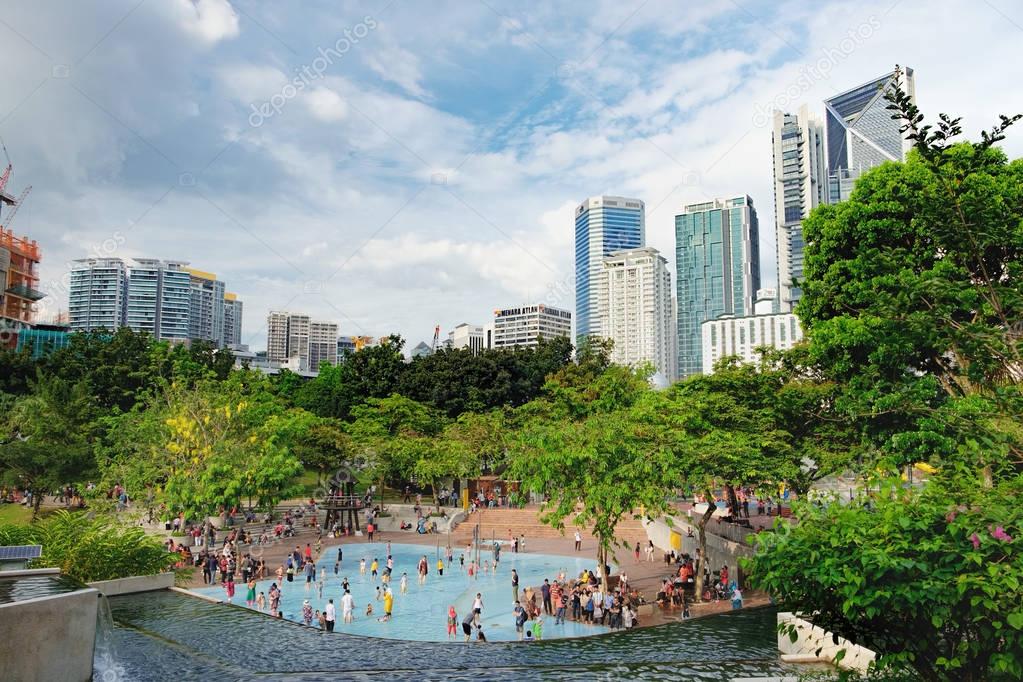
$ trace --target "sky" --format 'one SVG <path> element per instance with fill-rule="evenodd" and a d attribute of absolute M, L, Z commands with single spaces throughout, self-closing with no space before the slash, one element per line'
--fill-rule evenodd
<path fill-rule="evenodd" d="M 660 249 L 674 269 L 674 218 L 684 204 L 749 193 L 759 213 L 764 287 L 776 279 L 770 121 L 772 109 L 794 111 L 803 104 L 822 117 L 822 100 L 905 64 L 915 69 L 918 104 L 930 118 L 942 111 L 962 116 L 968 136 L 990 127 L 1001 113 L 1023 112 L 1019 45 L 1023 39 L 1023 6 L 1010 0 L 841 2 L 612 0 L 581 2 L 513 2 L 501 0 L 412 0 L 272 2 L 268 0 L 5 0 L 0 16 L 0 133 L 15 168 L 8 190 L 34 186 L 12 228 L 37 240 L 43 249 L 41 320 L 66 310 L 69 262 L 83 257 L 151 257 L 182 261 L 218 275 L 245 303 L 242 342 L 265 349 L 267 311 L 289 310 L 340 323 L 341 334 L 402 334 L 411 346 L 464 322 L 484 324 L 495 308 L 538 302 L 574 309 L 574 207 L 590 195 L 611 194 L 640 198 L 647 204 L 647 244 Z M 1011 157 L 1023 156 L 1023 127 L 1002 143 Z"/>

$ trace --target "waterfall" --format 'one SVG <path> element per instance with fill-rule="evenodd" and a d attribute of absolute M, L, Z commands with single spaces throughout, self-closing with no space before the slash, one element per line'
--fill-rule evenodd
<path fill-rule="evenodd" d="M 97 613 L 96 635 L 94 649 L 94 680 L 101 682 L 117 682 L 125 679 L 125 670 L 118 660 L 115 642 L 115 627 L 108 598 L 104 594 L 98 593 L 99 605 Z"/>

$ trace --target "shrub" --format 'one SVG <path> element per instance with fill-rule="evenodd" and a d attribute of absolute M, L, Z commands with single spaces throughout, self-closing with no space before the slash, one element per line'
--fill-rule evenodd
<path fill-rule="evenodd" d="M 33 568 L 56 567 L 64 574 L 85 582 L 107 580 L 139 575 L 152 575 L 169 569 L 177 561 L 177 556 L 166 551 L 159 539 L 146 535 L 142 528 L 121 526 L 112 520 L 104 517 L 90 518 L 82 512 L 73 513 L 61 510 L 27 527 L 0 526 L 0 545 L 15 544 L 42 544 L 42 557 L 32 562 Z"/>

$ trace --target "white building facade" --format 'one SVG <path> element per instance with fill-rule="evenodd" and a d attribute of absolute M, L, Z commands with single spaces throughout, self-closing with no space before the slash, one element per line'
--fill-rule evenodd
<path fill-rule="evenodd" d="M 474 354 L 482 352 L 486 347 L 485 330 L 482 325 L 474 325 L 467 323 L 462 323 L 449 332 L 446 347 L 453 349 L 467 349 Z"/>
<path fill-rule="evenodd" d="M 336 364 L 338 348 L 338 324 L 331 322 L 312 320 L 309 315 L 284 311 L 270 311 L 267 320 L 267 360 L 289 368 L 297 367 L 304 371 L 317 372 L 323 363 Z"/>
<path fill-rule="evenodd" d="M 603 259 L 603 287 L 599 297 L 601 328 L 600 337 L 613 341 L 612 361 L 618 364 L 633 366 L 649 363 L 669 382 L 677 378 L 677 330 L 674 314 L 671 278 L 666 259 L 653 247 L 643 247 L 615 252 Z"/>
<path fill-rule="evenodd" d="M 540 338 L 554 338 L 560 336 L 570 337 L 572 332 L 572 314 L 568 311 L 542 304 L 534 304 L 511 308 L 495 310 L 493 328 L 493 349 L 537 346 Z"/>
<path fill-rule="evenodd" d="M 764 288 L 758 291 L 754 315 L 742 317 L 726 316 L 704 322 L 701 326 L 702 342 L 703 374 L 712 373 L 714 364 L 723 357 L 736 356 L 748 364 L 758 361 L 757 349 L 763 347 L 785 350 L 791 348 L 804 338 L 798 318 L 791 312 L 777 312 L 778 300 L 776 290 Z"/>

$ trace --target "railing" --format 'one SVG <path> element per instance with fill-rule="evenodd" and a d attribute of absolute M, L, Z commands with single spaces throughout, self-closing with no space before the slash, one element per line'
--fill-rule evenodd
<path fill-rule="evenodd" d="M 348 508 L 361 508 L 365 506 L 363 499 L 357 495 L 335 495 L 325 497 L 322 505 L 329 508 L 333 507 Z"/>

